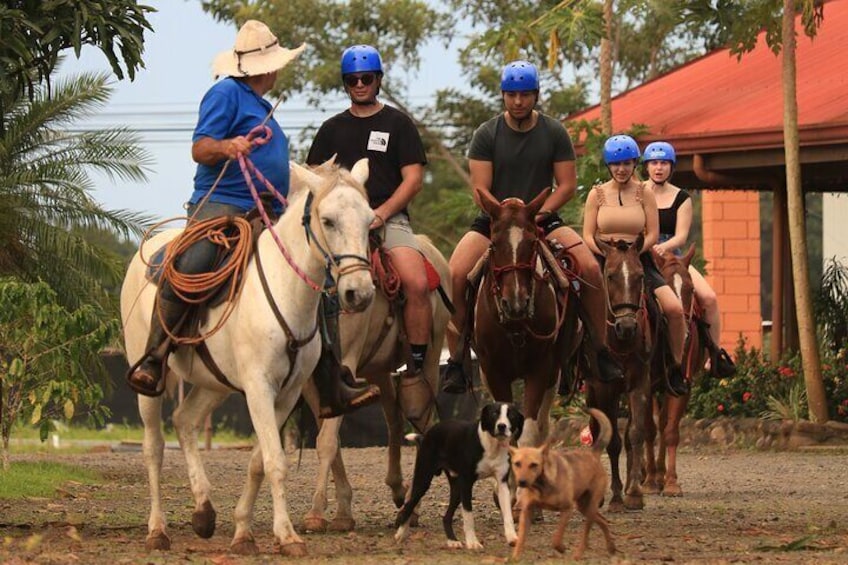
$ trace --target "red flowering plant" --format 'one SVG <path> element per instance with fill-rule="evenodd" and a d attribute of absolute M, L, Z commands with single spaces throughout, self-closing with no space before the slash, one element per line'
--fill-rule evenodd
<path fill-rule="evenodd" d="M 784 357 L 776 364 L 770 362 L 761 351 L 755 348 L 747 348 L 741 339 L 734 354 L 737 370 L 733 377 L 726 379 L 718 379 L 703 373 L 693 384 L 688 413 L 693 418 L 714 418 L 719 416 L 740 417 L 758 417 L 773 411 L 775 400 L 783 403 L 790 402 L 799 403 L 793 411 L 804 418 L 808 417 L 806 402 L 800 400 L 796 389 L 805 387 L 800 356 L 796 354 Z M 822 373 L 830 418 L 839 421 L 848 422 L 848 353 L 843 349 L 835 353 L 828 351 L 821 351 Z"/>

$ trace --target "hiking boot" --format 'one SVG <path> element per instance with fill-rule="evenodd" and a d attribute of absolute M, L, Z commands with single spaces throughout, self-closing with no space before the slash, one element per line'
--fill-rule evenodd
<path fill-rule="evenodd" d="M 598 376 L 600 381 L 605 383 L 609 383 L 624 379 L 624 373 L 618 361 L 614 358 L 608 347 L 604 347 L 597 351 Z"/>
<path fill-rule="evenodd" d="M 447 365 L 442 386 L 442 391 L 449 394 L 461 394 L 467 392 L 470 388 L 471 384 L 469 376 L 465 374 L 462 362 L 449 359 Z"/>
<path fill-rule="evenodd" d="M 159 297 L 156 302 L 151 320 L 151 326 L 146 347 L 147 353 L 137 364 L 130 368 L 126 378 L 129 387 L 135 392 L 142 395 L 153 397 L 161 395 L 165 390 L 163 375 L 165 359 L 170 347 L 170 338 L 163 325 L 170 329 L 171 334 L 177 333 L 184 320 L 188 305 L 180 301 L 173 301 Z"/>
<path fill-rule="evenodd" d="M 337 362 L 332 352 L 326 349 L 322 349 L 322 353 L 313 375 L 313 379 L 319 394 L 319 417 L 324 419 L 337 417 L 373 403 L 380 398 L 380 391 L 377 386 L 356 381 L 349 368 Z"/>
<path fill-rule="evenodd" d="M 684 376 L 680 365 L 675 365 L 668 368 L 666 372 L 666 388 L 670 395 L 677 397 L 688 394 L 689 390 L 689 385 Z"/>

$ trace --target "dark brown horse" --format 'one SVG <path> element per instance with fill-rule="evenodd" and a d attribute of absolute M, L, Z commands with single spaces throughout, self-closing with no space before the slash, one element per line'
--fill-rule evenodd
<path fill-rule="evenodd" d="M 474 343 L 480 365 L 481 378 L 495 401 L 513 402 L 512 383 L 520 379 L 524 382 L 523 412 L 526 418 L 519 444 L 537 446 L 548 436 L 550 408 L 555 396 L 555 387 L 561 366 L 569 358 L 576 343 L 576 308 L 566 307 L 569 293 L 559 296 L 542 246 L 547 244 L 538 234 L 535 217 L 548 194 L 546 190 L 527 205 L 518 198 L 509 198 L 500 203 L 488 193 L 478 192 L 483 208 L 491 217 L 491 245 L 488 262 L 476 299 L 474 326 Z"/>
<path fill-rule="evenodd" d="M 644 503 L 641 489 L 646 419 L 650 413 L 650 355 L 652 347 L 652 338 L 647 315 L 644 270 L 639 255 L 643 242 L 642 234 L 633 243 L 616 240 L 605 242 L 596 238 L 595 242 L 605 257 L 603 271 L 607 294 L 608 344 L 622 366 L 625 376 L 623 380 L 610 383 L 591 378 L 586 380 L 587 404 L 604 412 L 612 423 L 617 423 L 621 396 L 627 394 L 629 409 L 625 441 L 627 456 L 627 479 L 623 489 L 619 466 L 619 458 L 622 446 L 621 435 L 617 425 L 613 425 L 613 435 L 607 449 L 610 459 L 612 496 L 609 507 L 611 511 L 644 508 Z M 592 422 L 592 434 L 598 436 L 597 422 Z"/>
<path fill-rule="evenodd" d="M 680 422 L 686 411 L 690 394 L 677 397 L 667 394 L 664 375 L 668 364 L 664 355 L 655 355 L 652 365 L 653 414 L 646 419 L 646 469 L 642 492 L 649 494 L 662 494 L 666 496 L 682 496 L 682 490 L 679 484 L 676 467 L 677 452 L 680 436 Z M 654 254 L 654 259 L 665 280 L 681 300 L 686 318 L 687 334 L 683 362 L 684 375 L 691 383 L 696 375 L 702 371 L 705 359 L 705 348 L 698 330 L 696 311 L 697 307 L 692 279 L 688 269 L 695 250 L 694 243 L 683 257 Z M 659 434 L 659 445 L 655 448 L 658 430 Z"/>

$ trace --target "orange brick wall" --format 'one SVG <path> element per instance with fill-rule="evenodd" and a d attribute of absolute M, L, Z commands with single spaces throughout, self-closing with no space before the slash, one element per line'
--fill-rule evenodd
<path fill-rule="evenodd" d="M 758 193 L 751 191 L 733 191 L 712 190 L 702 192 L 702 223 L 704 244 L 703 253 L 707 263 L 707 280 L 717 293 L 721 318 L 721 346 L 732 352 L 741 334 L 746 338 L 749 346 L 762 348 L 762 318 L 760 308 L 760 271 L 759 200 Z"/>

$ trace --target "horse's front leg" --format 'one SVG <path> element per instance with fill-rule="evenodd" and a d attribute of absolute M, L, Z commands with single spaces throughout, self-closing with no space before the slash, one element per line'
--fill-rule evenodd
<path fill-rule="evenodd" d="M 143 448 L 143 457 L 147 470 L 151 505 L 148 523 L 148 534 L 145 545 L 147 550 L 169 550 L 171 542 L 167 532 L 167 523 L 161 504 L 161 470 L 165 443 L 161 424 L 162 396 L 154 398 L 139 395 L 138 400 L 140 416 L 144 427 Z"/>
<path fill-rule="evenodd" d="M 612 427 L 612 433 L 609 445 L 607 447 L 607 452 L 610 462 L 610 486 L 612 494 L 609 504 L 609 512 L 624 512 L 624 505 L 622 493 L 623 489 L 620 473 L 620 456 L 622 449 L 622 439 L 618 424 L 618 418 L 619 392 L 612 386 L 599 383 L 591 383 L 587 389 L 587 406 L 599 409 L 608 417 Z M 600 430 L 598 423 L 592 420 L 590 427 L 593 437 L 597 437 Z"/>
<path fill-rule="evenodd" d="M 663 496 L 682 496 L 683 492 L 680 486 L 676 469 L 677 452 L 680 440 L 680 425 L 688 404 L 689 394 L 679 397 L 668 397 L 667 402 L 667 420 L 664 427 L 662 437 L 667 453 L 666 469 L 663 492 Z"/>
<path fill-rule="evenodd" d="M 173 419 L 175 430 L 186 461 L 192 491 L 195 501 L 195 507 L 192 516 L 192 528 L 197 535 L 203 538 L 210 538 L 214 533 L 216 525 L 216 512 L 210 498 L 211 487 L 198 448 L 198 435 L 206 420 L 213 410 L 221 404 L 228 394 L 194 386 L 184 400 L 174 412 Z"/>
<path fill-rule="evenodd" d="M 660 403 L 657 398 L 652 398 L 651 403 L 652 409 L 649 411 L 645 420 L 645 479 L 642 485 L 642 490 L 644 494 L 659 494 L 661 487 L 661 480 L 658 470 L 658 458 L 663 458 L 662 449 L 662 441 L 660 441 L 660 454 L 656 453 L 657 425 L 656 418 L 658 418 L 665 405 Z"/>
<path fill-rule="evenodd" d="M 319 463 L 315 489 L 312 499 L 312 505 L 304 517 L 303 526 L 306 531 L 322 532 L 327 530 L 329 523 L 326 517 L 326 513 L 328 501 L 329 475 L 331 466 L 339 451 L 338 434 L 342 418 L 318 419 L 319 407 L 318 394 L 313 381 L 310 379 L 304 386 L 302 393 L 318 425 L 319 432 L 316 442 L 316 451 Z"/>
<path fill-rule="evenodd" d="M 298 398 L 301 387 L 291 384 L 279 393 L 274 383 L 266 381 L 265 370 L 261 369 L 249 372 L 250 378 L 245 379 L 244 391 L 257 439 L 258 446 L 261 451 L 264 470 L 270 484 L 274 510 L 273 531 L 281 551 L 286 556 L 301 557 L 306 555 L 306 546 L 292 525 L 287 505 L 285 482 L 287 471 L 287 459 L 282 446 L 279 430 Z M 239 502 L 237 509 L 240 515 L 244 512 L 247 496 L 243 495 Z M 299 375 L 292 375 L 292 382 L 298 382 Z"/>
<path fill-rule="evenodd" d="M 628 442 L 627 463 L 628 473 L 625 491 L 624 504 L 627 509 L 635 510 L 644 508 L 644 500 L 641 488 L 643 466 L 644 444 L 645 433 L 644 428 L 650 405 L 650 382 L 649 367 L 646 363 L 640 370 L 641 376 L 636 387 L 629 393 L 629 400 L 631 415 L 628 424 L 627 435 Z"/>
<path fill-rule="evenodd" d="M 398 509 L 404 504 L 407 489 L 404 484 L 401 463 L 401 448 L 403 443 L 404 423 L 404 416 L 397 398 L 397 391 L 391 378 L 385 375 L 375 380 L 381 391 L 380 401 L 387 427 L 388 437 L 387 462 L 387 469 L 384 482 L 390 489 L 393 502 Z"/>

